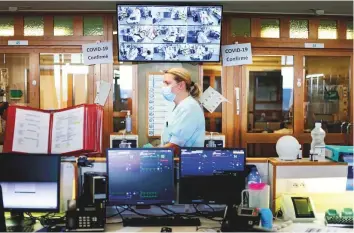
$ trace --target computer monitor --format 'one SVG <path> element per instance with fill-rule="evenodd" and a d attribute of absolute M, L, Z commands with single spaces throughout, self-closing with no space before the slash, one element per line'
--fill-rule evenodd
<path fill-rule="evenodd" d="M 0 154 L 0 184 L 2 188 L 3 200 L 5 210 L 18 213 L 29 212 L 59 212 L 60 190 L 60 155 L 27 154 L 9 153 Z"/>
<path fill-rule="evenodd" d="M 241 193 L 245 186 L 245 149 L 211 148 L 182 148 L 180 158 L 179 200 L 179 204 L 240 204 L 241 200 Z"/>
<path fill-rule="evenodd" d="M 173 150 L 169 149 L 159 148 L 116 148 L 107 150 L 107 162 L 108 184 L 108 205 L 145 205 L 174 204 L 175 200 L 174 173 L 174 169 Z"/>

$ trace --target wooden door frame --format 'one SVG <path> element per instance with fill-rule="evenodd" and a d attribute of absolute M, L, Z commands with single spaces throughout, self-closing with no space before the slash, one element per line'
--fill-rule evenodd
<path fill-rule="evenodd" d="M 304 56 L 327 56 L 350 57 L 350 74 L 349 76 L 351 85 L 350 92 L 351 101 L 353 98 L 353 55 L 351 50 L 345 49 L 338 49 L 334 50 L 330 49 L 325 49 L 321 50 L 317 49 L 291 49 L 261 48 L 253 48 L 252 52 L 254 56 L 269 55 L 279 56 L 284 55 L 294 56 L 294 61 L 293 65 L 294 69 L 294 93 L 293 91 L 294 99 L 293 106 L 303 106 L 305 88 L 304 83 L 305 78 L 303 74 L 304 60 Z M 247 75 L 247 68 L 244 66 L 240 66 L 234 70 L 241 70 L 241 74 L 239 74 L 242 78 L 239 80 L 241 93 L 241 113 L 239 121 L 235 116 L 235 126 L 240 125 L 239 136 L 240 134 L 240 147 L 247 148 L 247 143 L 276 143 L 278 139 L 287 134 L 277 134 L 273 133 L 269 134 L 253 133 L 247 133 L 247 102 L 248 92 L 247 88 L 248 84 Z M 295 107 L 293 115 L 293 135 L 299 140 L 300 144 L 309 143 L 311 142 L 311 137 L 309 133 L 303 133 L 304 125 L 303 115 L 305 110 L 301 107 Z M 333 143 L 342 143 L 345 139 L 345 134 L 327 134 L 326 141 Z M 353 121 L 353 109 L 350 109 L 350 117 L 352 123 Z M 300 79 L 302 84 L 299 88 L 297 85 L 297 80 Z M 234 141 L 237 147 L 237 140 Z M 235 128 L 236 132 L 239 129 Z"/>

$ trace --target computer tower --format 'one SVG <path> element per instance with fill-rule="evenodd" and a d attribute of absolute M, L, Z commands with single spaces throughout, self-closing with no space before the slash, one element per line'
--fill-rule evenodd
<path fill-rule="evenodd" d="M 5 214 L 3 201 L 2 190 L 1 184 L 0 187 L 0 232 L 6 232 L 6 229 Z"/>

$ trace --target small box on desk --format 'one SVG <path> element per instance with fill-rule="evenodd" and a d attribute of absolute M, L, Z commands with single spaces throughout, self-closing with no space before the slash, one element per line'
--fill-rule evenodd
<path fill-rule="evenodd" d="M 349 162 L 347 161 L 349 157 L 352 158 L 353 156 L 353 151 L 354 147 L 352 146 L 347 146 L 331 145 L 327 145 L 325 149 L 326 149 L 325 152 L 326 157 L 334 161 L 339 162 Z"/>

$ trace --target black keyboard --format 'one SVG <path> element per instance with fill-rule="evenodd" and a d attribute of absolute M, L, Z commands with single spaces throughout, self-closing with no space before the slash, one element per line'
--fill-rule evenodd
<path fill-rule="evenodd" d="M 201 224 L 200 219 L 198 218 L 185 218 L 179 217 L 175 218 L 171 217 L 172 218 L 166 217 L 150 217 L 148 218 L 124 218 L 123 221 L 123 226 L 131 226 L 140 227 L 147 226 L 145 227 L 152 226 L 200 226 Z"/>
<path fill-rule="evenodd" d="M 349 217 L 331 216 L 325 216 L 325 222 L 327 226 L 336 227 L 349 228 L 353 228 L 353 217 Z"/>
<path fill-rule="evenodd" d="M 33 232 L 34 230 L 33 226 L 22 226 L 24 227 L 20 226 L 21 227 L 17 226 L 9 226 L 7 227 L 6 228 L 7 232 Z"/>

